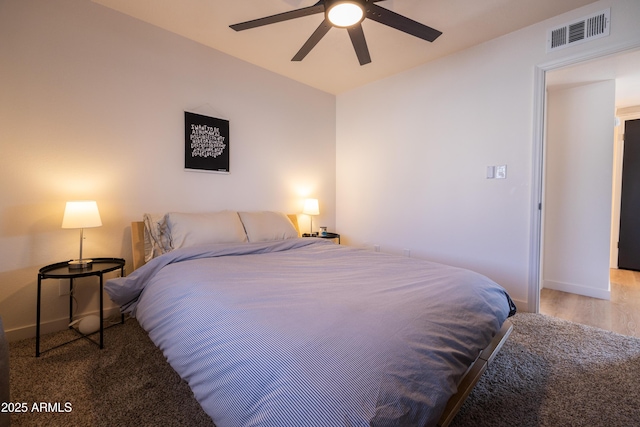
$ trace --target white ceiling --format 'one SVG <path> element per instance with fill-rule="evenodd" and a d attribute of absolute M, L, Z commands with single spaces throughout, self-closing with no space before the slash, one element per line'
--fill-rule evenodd
<path fill-rule="evenodd" d="M 360 67 L 346 30 L 333 28 L 302 62 L 290 62 L 291 59 L 322 21 L 323 15 L 319 14 L 239 32 L 230 29 L 229 25 L 313 5 L 315 0 L 93 0 L 92 1 L 191 39 L 238 58 L 332 94 L 340 93 L 500 36 L 596 1 L 594 0 L 383 0 L 378 5 L 444 32 L 435 42 L 430 43 L 370 20 L 365 20 L 362 24 L 373 62 Z"/>

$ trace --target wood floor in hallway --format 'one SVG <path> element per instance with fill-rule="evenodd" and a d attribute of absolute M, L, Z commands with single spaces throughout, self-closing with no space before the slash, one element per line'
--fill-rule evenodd
<path fill-rule="evenodd" d="M 578 323 L 597 327 L 625 335 L 640 337 L 640 272 L 625 270 L 611 269 L 610 273 L 611 289 L 611 301 L 594 298 L 548 289 L 542 289 L 540 297 L 540 313 Z"/>

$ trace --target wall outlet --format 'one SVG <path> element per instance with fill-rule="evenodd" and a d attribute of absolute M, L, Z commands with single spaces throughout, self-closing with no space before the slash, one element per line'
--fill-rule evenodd
<path fill-rule="evenodd" d="M 65 296 L 70 294 L 70 283 L 68 279 L 59 279 L 59 296 Z"/>
<path fill-rule="evenodd" d="M 507 165 L 499 165 L 495 167 L 495 178 L 498 179 L 506 179 L 507 175 Z"/>

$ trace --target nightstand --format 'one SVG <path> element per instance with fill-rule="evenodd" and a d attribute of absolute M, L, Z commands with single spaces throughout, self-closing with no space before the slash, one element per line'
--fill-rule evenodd
<path fill-rule="evenodd" d="M 314 237 L 328 239 L 336 239 L 338 240 L 338 244 L 340 244 L 340 234 L 336 233 L 334 233 L 326 232 L 324 235 L 319 233 L 315 233 L 311 234 L 307 233 L 302 234 L 302 237 Z"/>
<path fill-rule="evenodd" d="M 70 283 L 69 310 L 69 322 L 71 323 L 73 319 L 73 281 L 78 278 L 92 276 L 99 276 L 100 314 L 99 343 L 71 327 L 70 328 L 79 333 L 80 337 L 47 350 L 48 351 L 75 341 L 84 338 L 92 342 L 97 345 L 102 349 L 104 346 L 103 334 L 104 336 L 103 303 L 103 274 L 114 271 L 119 269 L 121 276 L 125 276 L 125 260 L 121 258 L 94 258 L 92 264 L 88 268 L 78 269 L 70 269 L 68 261 L 52 264 L 41 268 L 38 273 L 37 304 L 36 345 L 36 358 L 41 355 L 40 346 L 41 299 L 42 281 L 45 279 L 69 279 Z M 124 313 L 121 317 L 121 323 L 124 323 Z"/>

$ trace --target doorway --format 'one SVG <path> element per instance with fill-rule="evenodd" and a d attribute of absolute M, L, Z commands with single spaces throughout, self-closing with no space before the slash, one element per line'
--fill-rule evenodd
<path fill-rule="evenodd" d="M 530 267 L 529 296 L 528 310 L 537 313 L 540 309 L 540 298 L 541 280 L 543 276 L 542 266 L 543 252 L 543 229 L 544 181 L 545 164 L 543 148 L 545 144 L 546 122 L 546 93 L 548 80 L 554 74 L 565 74 L 577 71 L 577 67 L 589 64 L 594 65 L 606 64 L 604 68 L 600 66 L 599 73 L 607 70 L 615 72 L 627 72 L 623 77 L 626 85 L 630 78 L 638 79 L 640 75 L 640 42 L 625 49 L 620 48 L 588 54 L 572 59 L 546 64 L 536 67 L 535 78 L 534 133 L 532 207 Z M 594 77 L 599 71 L 593 71 L 590 76 L 591 81 L 608 79 L 601 77 Z M 620 66 L 626 59 L 630 59 L 629 65 Z M 619 76 L 615 76 L 617 89 Z M 637 89 L 633 96 L 640 96 Z M 632 105 L 640 105 L 639 99 Z M 610 73 L 607 77 L 612 78 Z"/>
<path fill-rule="evenodd" d="M 544 201 L 543 206 L 542 288 L 550 289 L 602 299 L 609 299 L 609 281 L 614 143 L 615 80 L 606 80 L 573 85 L 547 85 L 547 116 Z"/>

